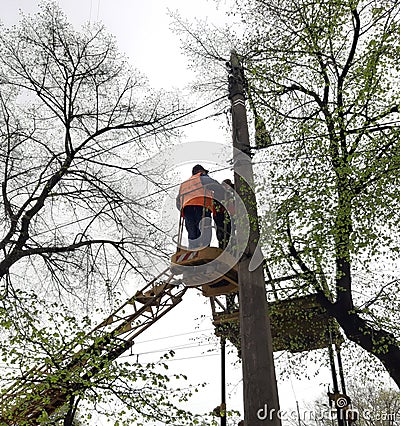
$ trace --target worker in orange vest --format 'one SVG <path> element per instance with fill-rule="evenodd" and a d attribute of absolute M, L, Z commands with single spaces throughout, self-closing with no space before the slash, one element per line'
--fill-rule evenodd
<path fill-rule="evenodd" d="M 211 214 L 213 210 L 213 199 L 215 195 L 219 199 L 223 199 L 224 195 L 224 188 L 215 180 L 208 176 L 208 171 L 198 163 L 192 170 L 192 176 L 181 184 L 179 192 L 176 201 L 176 206 L 180 211 L 185 220 L 185 226 L 188 233 L 189 249 L 204 247 L 209 246 L 212 237 L 211 218 Z"/>

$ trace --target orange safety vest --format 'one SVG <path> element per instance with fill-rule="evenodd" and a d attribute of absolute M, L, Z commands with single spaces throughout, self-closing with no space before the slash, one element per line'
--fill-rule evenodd
<path fill-rule="evenodd" d="M 181 202 L 181 211 L 183 211 L 183 208 L 189 205 L 203 206 L 211 211 L 213 207 L 213 191 L 208 189 L 203 186 L 200 178 L 201 172 L 197 174 L 192 176 L 187 180 L 182 183 L 180 187 L 179 194 Z"/>

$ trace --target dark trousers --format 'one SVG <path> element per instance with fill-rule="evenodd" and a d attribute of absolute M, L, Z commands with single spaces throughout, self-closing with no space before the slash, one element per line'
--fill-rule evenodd
<path fill-rule="evenodd" d="M 191 205 L 184 207 L 185 226 L 188 233 L 189 247 L 190 249 L 195 248 L 205 247 L 210 245 L 212 233 L 211 228 L 211 213 L 208 209 L 204 209 L 203 206 L 198 206 Z"/>
<path fill-rule="evenodd" d="M 231 234 L 231 221 L 228 213 L 225 209 L 222 211 L 217 211 L 214 216 L 214 220 L 216 227 L 216 234 L 219 244 L 219 248 L 223 249 L 227 247 Z"/>

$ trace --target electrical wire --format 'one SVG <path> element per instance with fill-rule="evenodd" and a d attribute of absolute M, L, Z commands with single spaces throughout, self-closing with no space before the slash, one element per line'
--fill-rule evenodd
<path fill-rule="evenodd" d="M 303 137 L 296 139 L 291 139 L 287 141 L 279 142 L 270 144 L 264 147 L 249 147 L 253 151 L 259 151 L 270 148 L 276 146 L 286 145 L 299 142 L 310 141 L 316 140 L 322 138 L 326 138 L 330 136 L 328 133 L 322 133 L 314 136 Z M 384 127 L 380 127 L 375 125 L 366 126 L 348 130 L 347 135 L 357 134 L 357 132 L 364 130 L 368 130 L 374 132 L 382 131 L 387 129 L 400 128 L 399 121 L 398 120 L 384 123 Z"/>
<path fill-rule="evenodd" d="M 137 199 L 134 200 L 136 201 L 141 201 L 141 200 L 151 196 L 156 195 L 162 192 L 165 192 L 176 187 L 180 186 L 181 183 L 178 183 L 171 185 L 162 189 L 158 191 L 156 191 L 150 194 L 146 194 L 146 195 Z M 231 165 L 223 167 L 222 167 L 218 169 L 210 171 L 210 174 L 219 172 L 221 171 L 230 170 L 234 167 Z"/>
<path fill-rule="evenodd" d="M 165 124 L 161 125 L 142 134 L 102 151 L 102 154 L 118 147 L 129 143 L 142 137 L 148 133 L 152 133 L 163 127 L 167 124 L 171 124 L 173 122 L 181 119 L 200 110 L 213 104 L 227 97 L 225 95 L 220 97 L 189 111 L 182 115 L 171 120 Z M 58 229 L 76 224 L 80 222 L 94 218 L 98 213 L 94 213 L 81 219 L 78 219 L 72 222 L 69 222 L 63 225 L 59 225 L 51 229 L 32 235 L 32 237 L 36 237 L 50 232 L 53 232 Z M 221 115 L 226 113 L 226 111 L 221 112 L 213 114 L 198 120 L 178 126 L 175 128 L 181 127 L 192 124 L 212 118 L 216 116 Z M 178 183 L 166 188 L 164 188 L 152 194 L 147 195 L 135 200 L 137 202 L 142 200 L 148 197 L 168 190 L 181 185 Z M 94 154 L 93 156 L 87 159 L 84 159 L 80 162 L 84 162 L 93 158 L 99 154 Z"/>
<path fill-rule="evenodd" d="M 201 122 L 202 121 L 219 116 L 225 114 L 225 110 L 221 112 L 212 114 L 207 116 L 203 118 L 197 119 L 199 120 L 194 120 L 191 122 L 180 125 L 178 125 L 170 129 L 166 129 L 166 131 L 173 130 L 179 128 L 184 127 Z"/>
<path fill-rule="evenodd" d="M 166 125 L 170 124 L 175 121 L 179 120 L 189 115 L 215 103 L 225 98 L 225 96 L 220 97 L 189 111 L 178 117 L 176 117 L 168 122 L 158 126 L 141 134 L 129 139 L 118 144 L 103 150 L 101 153 L 96 153 L 91 156 L 86 158 L 82 158 L 81 161 L 76 161 L 75 165 L 89 161 L 99 155 L 110 151 L 116 148 L 124 145 L 134 141 L 150 133 L 153 133 L 160 129 Z M 224 111 L 210 115 L 194 121 L 177 126 L 175 128 L 183 127 L 189 125 L 212 118 L 219 115 L 226 114 L 226 109 Z M 161 120 L 167 117 L 172 114 L 168 114 L 158 119 Z M 165 130 L 168 131 L 173 130 L 175 127 Z M 37 183 L 38 180 L 30 182 L 33 183 Z M 108 166 L 105 163 L 104 166 Z M 109 167 L 113 167 L 111 164 Z"/>
<path fill-rule="evenodd" d="M 221 100 L 226 98 L 226 95 L 224 95 L 199 107 L 197 107 L 181 115 L 170 120 L 165 123 L 159 125 L 125 141 L 121 142 L 106 149 L 101 152 L 103 154 L 120 147 L 124 146 L 141 138 L 149 134 L 153 134 L 157 131 L 172 123 L 192 114 Z M 159 119 L 167 118 L 171 114 L 167 114 Z M 92 155 L 89 159 L 99 155 L 98 153 Z M 167 129 L 172 131 L 173 129 Z"/>
<path fill-rule="evenodd" d="M 137 344 L 146 343 L 167 339 L 188 335 L 206 332 L 215 330 L 212 328 L 208 328 L 210 329 L 206 329 L 194 331 L 183 333 L 167 336 L 162 337 L 154 339 L 147 340 L 138 342 L 135 342 L 135 347 Z"/>
<path fill-rule="evenodd" d="M 133 353 L 127 355 L 128 357 L 133 356 L 139 356 L 153 354 L 162 352 L 166 353 L 166 352 L 182 350 L 187 349 L 202 348 L 200 347 L 212 346 L 215 344 L 213 343 L 206 343 L 202 344 L 186 344 L 175 346 L 164 348 L 157 349 L 143 352 Z"/>
<path fill-rule="evenodd" d="M 66 223 L 58 225 L 55 227 L 32 235 L 32 237 L 36 237 L 62 228 L 76 224 L 80 222 L 92 219 L 98 215 L 98 213 L 94 213 L 83 218 L 79 218 L 71 222 Z M 138 202 L 149 197 L 156 195 L 160 193 L 165 192 L 176 187 L 180 186 L 180 183 L 176 183 L 154 192 L 138 198 L 133 201 Z M 221 171 L 227 170 L 228 169 L 232 169 L 232 166 L 227 166 L 209 172 L 214 173 Z M 102 212 L 105 213 L 112 211 L 111 207 L 108 209 L 106 209 Z"/>
<path fill-rule="evenodd" d="M 153 133 L 167 124 L 170 124 L 219 101 L 227 97 L 225 95 L 193 109 L 180 116 L 173 119 L 166 123 L 123 142 L 106 150 L 102 151 L 103 154 L 117 147 L 122 146 L 140 138 L 149 133 Z M 267 149 L 274 146 L 290 144 L 300 142 L 307 140 L 315 140 L 315 139 L 328 136 L 326 133 L 310 137 L 298 139 L 294 139 L 287 141 L 273 144 L 261 149 Z M 85 217 L 53 228 L 34 235 L 32 236 L 37 236 L 45 234 L 61 228 L 75 224 L 95 217 L 97 213 Z M 133 201 L 138 202 L 151 196 L 156 195 L 162 192 L 166 192 L 180 185 L 180 182 L 161 189 L 152 193 L 136 199 Z M 219 115 L 226 114 L 226 109 L 225 111 L 213 114 L 192 122 L 177 126 L 177 128 L 200 122 Z M 223 167 L 210 172 L 213 173 L 232 169 L 231 165 Z M 253 165 L 259 164 L 274 163 L 274 160 L 265 160 L 261 161 L 253 162 Z M 304 159 L 311 158 L 321 158 L 324 156 L 315 156 L 299 157 Z M 370 130 L 380 130 L 375 126 L 371 126 Z M 285 159 L 289 161 L 293 160 L 292 156 Z M 396 121 L 387 124 L 394 124 L 398 122 Z M 285 158 L 278 159 L 282 162 Z M 92 158 L 99 154 L 95 154 L 90 158 Z M 82 162 L 89 160 L 87 159 L 83 159 Z M 362 128 L 353 130 L 362 130 Z M 250 149 L 258 149 L 253 147 Z"/>
<path fill-rule="evenodd" d="M 162 362 L 180 361 L 183 360 L 199 358 L 202 358 L 214 356 L 218 356 L 220 354 L 218 353 L 213 353 L 211 354 L 205 354 L 190 356 L 189 357 L 175 358 L 163 359 Z M 118 358 L 121 358 L 135 356 L 139 357 L 139 354 L 131 354 L 125 356 L 123 355 Z"/>
<path fill-rule="evenodd" d="M 167 360 L 166 360 L 162 362 L 167 362 L 178 361 L 190 359 L 201 358 L 209 357 L 214 356 L 218 356 L 219 354 L 220 353 L 217 353 L 213 354 L 208 354 L 196 356 L 187 357 L 179 358 L 171 358 Z"/>

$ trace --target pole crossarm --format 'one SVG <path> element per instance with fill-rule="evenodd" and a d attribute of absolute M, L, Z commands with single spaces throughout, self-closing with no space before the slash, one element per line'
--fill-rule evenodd
<path fill-rule="evenodd" d="M 87 382 L 122 354 L 133 346 L 134 339 L 181 302 L 187 288 L 168 268 L 152 280 L 86 335 L 78 341 L 73 341 L 66 350 L 61 351 L 56 357 L 58 362 L 46 363 L 38 367 L 34 367 L 21 376 L 14 384 L 0 394 L 0 425 L 14 426 L 24 424 L 34 424 L 43 414 L 50 415 L 67 402 L 68 397 L 78 391 L 82 391 Z"/>

